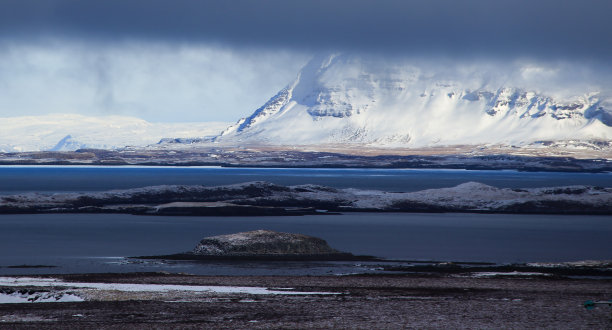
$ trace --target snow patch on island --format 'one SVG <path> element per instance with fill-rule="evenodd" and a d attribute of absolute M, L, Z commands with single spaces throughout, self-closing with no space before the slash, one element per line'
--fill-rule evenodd
<path fill-rule="evenodd" d="M 389 211 L 406 212 L 439 211 L 523 213 L 600 214 L 612 214 L 612 188 L 608 188 L 578 185 L 571 186 L 517 189 L 499 188 L 475 182 L 470 182 L 449 188 L 431 189 L 414 192 L 390 192 L 353 189 L 336 189 L 317 185 L 282 186 L 264 182 L 248 182 L 246 183 L 214 187 L 202 186 L 155 186 L 132 189 L 90 193 L 58 193 L 49 195 L 36 193 L 0 196 L 0 212 L 4 213 L 89 212 L 94 208 L 98 212 L 108 211 L 141 212 L 153 214 L 169 207 L 180 208 L 211 208 L 227 205 L 252 206 L 274 208 L 300 208 L 309 207 L 321 210 L 346 211 Z"/>

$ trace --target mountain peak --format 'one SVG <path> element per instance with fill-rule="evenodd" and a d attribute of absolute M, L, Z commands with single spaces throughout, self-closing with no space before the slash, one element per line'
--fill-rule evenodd
<path fill-rule="evenodd" d="M 465 83 L 456 77 L 449 78 L 428 68 L 404 63 L 390 63 L 348 54 L 316 55 L 304 66 L 295 79 L 250 116 L 242 119 L 217 137 L 216 141 L 279 145 L 340 144 L 365 144 L 375 146 L 417 147 L 439 145 L 468 144 L 523 144 L 541 140 L 612 139 L 612 113 L 596 92 L 564 99 L 556 99 L 548 95 L 516 86 L 495 86 L 485 83 Z"/>
<path fill-rule="evenodd" d="M 87 147 L 83 144 L 74 139 L 71 135 L 67 135 L 59 141 L 55 146 L 48 150 L 51 151 L 72 151 Z"/>

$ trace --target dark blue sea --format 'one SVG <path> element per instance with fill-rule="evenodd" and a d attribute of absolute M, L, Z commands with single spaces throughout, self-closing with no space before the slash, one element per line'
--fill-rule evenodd
<path fill-rule="evenodd" d="M 612 187 L 612 173 L 521 172 L 509 170 L 455 170 L 433 169 L 314 169 L 310 168 L 288 169 L 252 168 L 187 167 L 71 166 L 0 166 L 0 194 L 13 194 L 32 191 L 46 192 L 87 191 L 95 191 L 132 188 L 155 185 L 220 185 L 256 181 L 266 181 L 282 185 L 316 184 L 342 188 L 356 188 L 406 192 L 434 188 L 451 187 L 469 181 L 475 181 L 498 187 L 523 188 L 568 185 L 590 185 L 606 187 Z"/>
<path fill-rule="evenodd" d="M 612 216 L 446 214 L 348 213 L 340 215 L 261 217 L 182 217 L 97 214 L 0 215 L 0 274 L 67 273 L 101 272 L 161 271 L 224 275 L 289 275 L 358 273 L 376 271 L 376 264 L 348 262 L 274 262 L 210 263 L 145 261 L 125 259 L 129 256 L 179 253 L 192 249 L 202 237 L 258 229 L 266 229 L 307 234 L 325 238 L 333 248 L 357 254 L 365 254 L 391 259 L 426 261 L 472 261 L 502 263 L 541 261 L 571 261 L 591 259 L 612 259 Z M 409 191 L 452 186 L 469 181 L 476 181 L 499 187 L 533 187 L 584 184 L 612 187 L 612 174 L 496 171 L 372 169 L 272 169 L 155 167 L 0 167 L 0 193 L 12 194 L 36 191 L 46 193 L 76 191 L 95 191 L 165 184 L 193 184 L 218 185 L 260 180 L 286 185 L 313 183 L 341 188 L 348 187 L 394 191 Z M 15 265 L 48 265 L 56 268 L 7 268 Z"/>

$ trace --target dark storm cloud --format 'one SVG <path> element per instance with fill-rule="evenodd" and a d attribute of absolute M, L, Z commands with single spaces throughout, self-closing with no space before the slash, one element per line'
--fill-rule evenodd
<path fill-rule="evenodd" d="M 228 44 L 268 47 L 288 47 L 311 50 L 326 49 L 343 49 L 405 53 L 427 53 L 434 52 L 444 55 L 467 54 L 532 56 L 612 58 L 612 21 L 608 18 L 612 10 L 612 0 L 567 1 L 561 0 L 491 0 L 469 1 L 445 0 L 400 1 L 324 0 L 269 0 L 265 1 L 235 0 L 206 1 L 184 0 L 106 0 L 94 1 L 62 0 L 2 0 L 0 4 L 0 32 L 4 38 L 26 38 L 38 36 L 58 35 L 97 40 L 133 39 L 188 42 L 216 42 Z"/>

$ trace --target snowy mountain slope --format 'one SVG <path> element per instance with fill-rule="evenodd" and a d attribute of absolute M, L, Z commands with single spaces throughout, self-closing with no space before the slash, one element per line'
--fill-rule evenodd
<path fill-rule="evenodd" d="M 438 72 L 407 64 L 390 64 L 356 56 L 337 54 L 314 57 L 301 71 L 296 79 L 250 116 L 239 121 L 216 138 L 216 142 L 284 145 L 345 143 L 397 147 L 415 147 L 464 144 L 498 144 L 519 145 L 539 141 L 582 140 L 612 140 L 612 105 L 599 90 L 574 96 L 558 98 L 542 93 L 480 79 L 463 80 L 459 77 L 446 78 Z"/>
<path fill-rule="evenodd" d="M 212 122 L 208 123 L 152 123 L 136 118 L 119 116 L 91 117 L 73 114 L 58 114 L 54 115 L 0 118 L 0 152 L 39 151 L 44 150 L 63 151 L 76 150 L 82 148 L 114 149 L 126 146 L 144 146 L 157 143 L 163 138 L 170 137 L 193 137 L 214 136 L 227 127 L 227 123 Z"/>
<path fill-rule="evenodd" d="M 53 148 L 49 149 L 49 151 L 71 151 L 80 149 L 88 147 L 87 146 L 87 145 L 73 139 L 71 135 L 67 135 L 56 144 Z"/>

